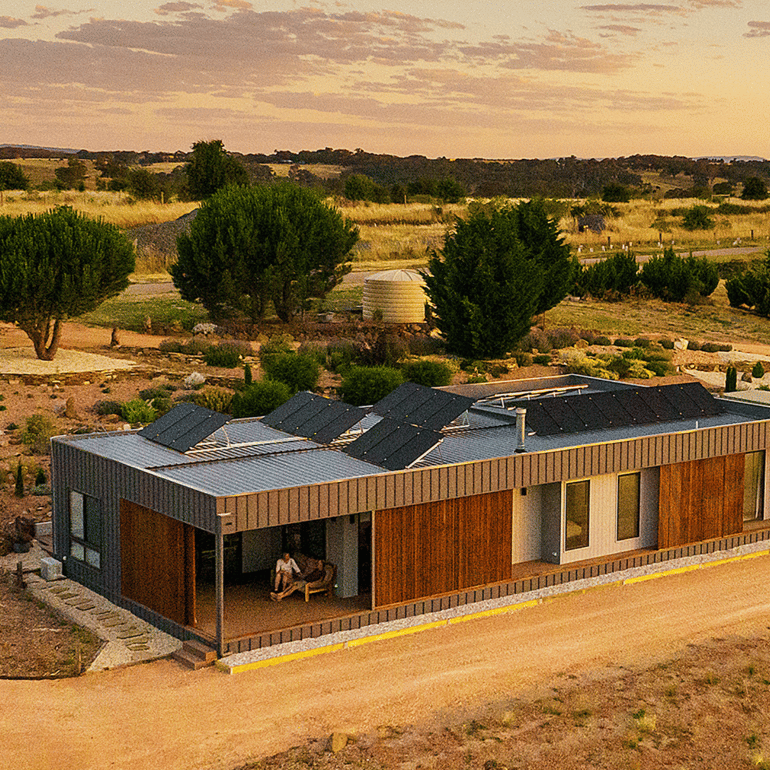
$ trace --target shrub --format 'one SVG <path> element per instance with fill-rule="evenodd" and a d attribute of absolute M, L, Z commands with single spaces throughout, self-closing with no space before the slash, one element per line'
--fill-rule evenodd
<path fill-rule="evenodd" d="M 717 343 L 708 342 L 701 345 L 701 351 L 708 353 L 714 353 L 720 351 L 722 346 Z"/>
<path fill-rule="evenodd" d="M 204 355 L 215 346 L 212 342 L 196 337 L 194 337 L 183 344 L 181 352 L 187 355 Z"/>
<path fill-rule="evenodd" d="M 403 338 L 391 332 L 383 331 L 378 336 L 371 350 L 366 354 L 362 356 L 363 362 L 370 365 L 380 366 L 395 367 L 398 362 L 409 354 L 409 349 L 407 341 Z"/>
<path fill-rule="evenodd" d="M 630 348 L 634 346 L 634 341 L 630 339 L 626 338 L 617 338 L 614 343 L 615 346 L 618 347 Z"/>
<path fill-rule="evenodd" d="M 448 365 L 442 362 L 428 360 L 424 360 L 411 361 L 402 365 L 402 372 L 405 380 L 426 386 L 431 387 L 445 386 L 451 383 L 452 375 L 452 371 Z"/>
<path fill-rule="evenodd" d="M 359 351 L 356 345 L 351 340 L 338 339 L 329 343 L 327 347 L 327 366 L 332 372 L 341 373 L 358 360 Z"/>
<path fill-rule="evenodd" d="M 713 229 L 715 226 L 715 221 L 711 215 L 713 210 L 710 207 L 702 205 L 694 205 L 685 212 L 682 224 L 684 228 L 691 231 L 698 230 Z"/>
<path fill-rule="evenodd" d="M 675 346 L 673 340 L 666 338 L 662 338 L 658 340 L 658 344 L 663 348 L 667 350 L 673 350 Z"/>
<path fill-rule="evenodd" d="M 638 281 L 638 267 L 635 256 L 631 253 L 618 252 L 612 256 L 591 265 L 581 267 L 576 276 L 573 292 L 579 296 L 590 295 L 594 297 L 606 299 L 618 299 L 629 294 Z"/>
<path fill-rule="evenodd" d="M 57 428 L 55 422 L 50 418 L 44 415 L 36 414 L 26 418 L 25 429 L 21 436 L 22 443 L 28 445 L 35 454 L 46 454 L 50 452 L 50 441 L 51 437 L 57 434 Z"/>
<path fill-rule="evenodd" d="M 170 394 L 175 388 L 170 385 L 163 385 L 141 390 L 138 395 L 142 399 L 146 401 L 151 401 L 156 398 L 168 398 Z"/>
<path fill-rule="evenodd" d="M 521 351 L 532 352 L 536 350 L 541 353 L 546 353 L 553 349 L 553 347 L 548 336 L 545 332 L 538 328 L 533 328 L 523 337 L 518 346 Z"/>
<path fill-rule="evenodd" d="M 208 388 L 193 394 L 190 400 L 194 403 L 202 407 L 215 411 L 227 414 L 231 413 L 232 406 L 233 394 L 226 390 L 219 388 Z"/>
<path fill-rule="evenodd" d="M 326 366 L 327 356 L 327 347 L 321 343 L 313 341 L 302 342 L 297 351 L 298 354 L 310 356 L 322 367 Z"/>
<path fill-rule="evenodd" d="M 735 392 L 737 389 L 737 369 L 733 366 L 729 366 L 726 372 L 725 385 L 725 392 Z"/>
<path fill-rule="evenodd" d="M 514 357 L 516 362 L 519 367 L 526 367 L 532 365 L 536 358 L 544 358 L 548 361 L 550 361 L 550 355 L 545 354 L 534 357 L 531 353 L 525 352 L 517 352 Z"/>
<path fill-rule="evenodd" d="M 550 355 L 546 354 L 540 354 L 533 357 L 532 362 L 538 365 L 550 365 L 551 361 Z"/>
<path fill-rule="evenodd" d="M 185 348 L 184 343 L 177 339 L 172 338 L 161 341 L 159 344 L 159 351 L 165 353 L 183 353 Z"/>
<path fill-rule="evenodd" d="M 682 301 L 689 298 L 693 295 L 708 296 L 716 289 L 719 281 L 717 266 L 705 258 L 697 258 L 692 256 L 681 258 L 677 256 L 672 248 L 667 248 L 662 256 L 654 256 L 644 264 L 640 272 L 640 280 L 654 296 L 667 301 Z"/>
<path fill-rule="evenodd" d="M 649 348 L 652 343 L 650 339 L 645 337 L 639 337 L 634 340 L 634 346 L 640 348 Z"/>
<path fill-rule="evenodd" d="M 123 418 L 129 423 L 133 425 L 139 423 L 145 424 L 153 422 L 156 418 L 156 413 L 153 407 L 141 398 L 135 398 L 123 404 L 121 413 Z"/>
<path fill-rule="evenodd" d="M 210 346 L 204 353 L 204 357 L 205 363 L 209 366 L 217 366 L 227 368 L 236 368 L 244 356 L 249 355 L 253 352 L 249 343 L 233 340 L 220 342 L 217 346 Z"/>
<path fill-rule="evenodd" d="M 167 396 L 160 396 L 153 398 L 150 402 L 151 406 L 154 411 L 157 418 L 167 413 L 173 406 L 170 396 L 166 395 Z"/>
<path fill-rule="evenodd" d="M 266 380 L 253 383 L 232 397 L 231 408 L 233 416 L 237 418 L 242 417 L 259 416 L 267 414 L 291 398 L 291 390 L 285 383 L 273 380 Z"/>
<path fill-rule="evenodd" d="M 694 340 L 690 340 L 687 344 L 687 350 L 693 351 L 697 351 L 701 350 L 702 343 L 698 341 Z"/>
<path fill-rule="evenodd" d="M 757 379 L 761 379 L 765 374 L 765 370 L 763 365 L 761 361 L 756 361 L 752 369 L 752 377 Z"/>
<path fill-rule="evenodd" d="M 252 368 L 247 362 L 244 366 L 244 384 L 247 386 L 252 384 L 253 380 Z"/>
<path fill-rule="evenodd" d="M 22 465 L 19 460 L 17 467 L 15 478 L 15 490 L 14 492 L 15 496 L 20 498 L 24 496 L 24 482 L 23 478 L 24 470 Z"/>
<path fill-rule="evenodd" d="M 293 338 L 290 334 L 274 335 L 266 342 L 261 345 L 259 352 L 259 357 L 264 367 L 266 361 L 273 357 L 287 353 L 294 352 Z"/>
<path fill-rule="evenodd" d="M 555 328 L 548 330 L 547 335 L 552 349 L 561 349 L 573 346 L 579 341 L 580 335 L 574 329 L 568 328 Z"/>
<path fill-rule="evenodd" d="M 581 354 L 573 356 L 564 362 L 569 373 L 580 374 L 605 379 L 610 379 L 614 380 L 618 379 L 618 374 L 607 368 L 606 363 L 601 359 Z"/>
<path fill-rule="evenodd" d="M 34 483 L 36 487 L 46 484 L 47 480 L 46 474 L 43 468 L 38 468 L 36 472 L 35 477 Z"/>
<path fill-rule="evenodd" d="M 373 404 L 386 396 L 404 381 L 400 370 L 385 366 L 367 367 L 353 366 L 346 373 L 340 386 L 339 391 L 341 398 L 346 402 L 357 406 Z"/>
<path fill-rule="evenodd" d="M 764 259 L 755 261 L 748 270 L 729 279 L 726 283 L 726 288 L 729 302 L 732 307 L 738 307 L 745 306 L 753 309 L 759 314 L 766 317 L 770 315 L 770 248 L 765 253 Z"/>
<path fill-rule="evenodd" d="M 263 362 L 263 368 L 268 379 L 279 381 L 288 385 L 291 391 L 312 390 L 316 387 L 320 374 L 320 367 L 314 356 L 306 353 L 302 354 L 291 352 L 268 357 Z"/>
<path fill-rule="evenodd" d="M 95 403 L 94 409 L 98 415 L 117 415 L 122 416 L 123 412 L 123 403 L 115 400 L 101 400 Z"/>
<path fill-rule="evenodd" d="M 487 365 L 484 361 L 469 359 L 462 359 L 460 363 L 460 370 L 472 373 L 486 373 L 487 369 Z"/>
<path fill-rule="evenodd" d="M 408 339 L 408 347 L 410 355 L 419 356 L 438 355 L 444 352 L 446 348 L 444 343 L 441 339 L 427 335 L 418 335 Z"/>

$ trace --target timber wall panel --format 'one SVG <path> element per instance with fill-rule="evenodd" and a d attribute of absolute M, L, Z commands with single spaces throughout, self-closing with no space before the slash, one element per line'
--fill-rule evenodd
<path fill-rule="evenodd" d="M 671 548 L 694 542 L 733 535 L 743 530 L 742 512 L 744 455 L 729 455 L 662 466 L 660 472 L 658 546 L 662 548 Z"/>
<path fill-rule="evenodd" d="M 512 493 L 507 491 L 377 511 L 374 533 L 374 602 L 379 607 L 453 591 L 472 586 L 509 579 L 511 569 Z"/>

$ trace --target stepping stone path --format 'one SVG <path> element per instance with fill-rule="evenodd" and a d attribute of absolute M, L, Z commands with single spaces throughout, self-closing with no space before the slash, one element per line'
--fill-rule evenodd
<path fill-rule="evenodd" d="M 99 607 L 100 597 L 90 598 L 94 595 L 87 589 L 72 584 L 64 585 L 56 583 L 37 583 L 36 587 L 72 608 L 87 614 L 100 630 L 98 634 L 109 641 L 123 645 L 131 654 L 133 660 L 147 659 L 146 653 L 151 651 L 151 628 L 129 612 L 119 609 L 105 609 L 103 603 Z"/>

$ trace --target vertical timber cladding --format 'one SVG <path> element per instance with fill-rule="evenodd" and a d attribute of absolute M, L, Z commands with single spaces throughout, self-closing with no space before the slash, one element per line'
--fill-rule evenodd
<path fill-rule="evenodd" d="M 121 591 L 123 596 L 140 604 L 181 625 L 195 625 L 195 553 L 194 530 L 191 526 L 134 503 L 120 499 L 121 558 Z"/>
<path fill-rule="evenodd" d="M 376 511 L 376 526 L 374 532 L 374 594 L 377 607 L 385 606 L 501 581 L 511 580 L 512 490 L 504 491 Z"/>
<path fill-rule="evenodd" d="M 684 544 L 741 533 L 743 527 L 742 508 L 744 466 L 744 455 L 738 454 L 662 466 L 660 473 L 658 547 L 662 549 L 679 546 Z"/>

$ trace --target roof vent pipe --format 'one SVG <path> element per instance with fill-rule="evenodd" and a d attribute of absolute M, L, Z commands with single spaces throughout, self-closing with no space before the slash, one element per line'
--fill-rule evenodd
<path fill-rule="evenodd" d="M 526 451 L 525 444 L 526 418 L 527 409 L 520 407 L 516 409 L 516 427 L 518 439 L 518 443 L 516 449 L 516 453 L 522 453 Z"/>

